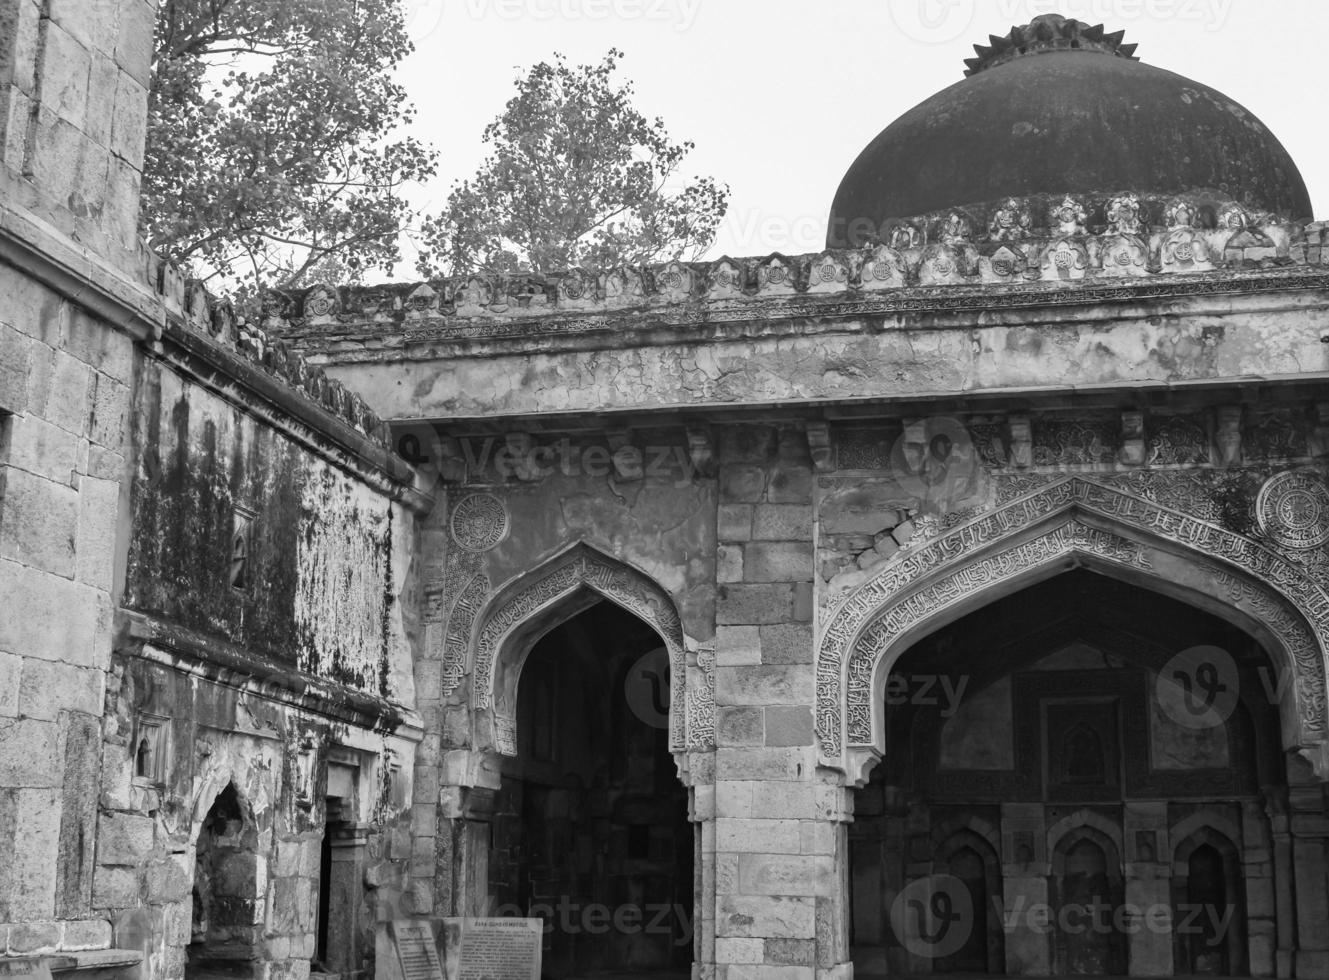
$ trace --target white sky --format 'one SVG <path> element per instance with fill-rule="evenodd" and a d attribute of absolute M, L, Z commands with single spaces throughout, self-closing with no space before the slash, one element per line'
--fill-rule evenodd
<path fill-rule="evenodd" d="M 1308 185 L 1317 218 L 1329 216 L 1329 141 L 1325 128 L 1325 45 L 1329 37 L 1329 3 L 1320 0 L 937 0 L 446 0 L 405 0 L 416 50 L 399 75 L 418 111 L 415 133 L 440 151 L 439 176 L 415 198 L 420 205 L 441 207 L 453 182 L 471 175 L 482 158 L 481 132 L 511 97 L 515 75 L 559 50 L 575 63 L 597 62 L 611 45 L 624 50 L 619 73 L 635 82 L 638 108 L 649 117 L 662 116 L 672 138 L 697 143 L 683 169 L 725 180 L 731 187 L 730 212 L 709 257 L 820 250 L 831 200 L 846 169 L 866 144 L 901 113 L 960 78 L 973 44 L 1050 11 L 1125 32 L 1141 60 L 1208 84 L 1243 104 L 1265 122 L 1295 158 Z M 407 255 L 396 276 L 413 278 L 413 255 Z"/>

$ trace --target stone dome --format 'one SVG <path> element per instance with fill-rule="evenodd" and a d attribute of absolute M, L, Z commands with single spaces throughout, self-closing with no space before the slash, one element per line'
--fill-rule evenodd
<path fill-rule="evenodd" d="M 1145 195 L 1206 194 L 1301 221 L 1312 217 L 1308 191 L 1294 161 L 1271 131 L 1246 109 L 1218 91 L 1174 73 L 1138 62 L 1122 35 L 1049 14 L 979 47 L 963 80 L 921 102 L 882 131 L 856 159 L 841 182 L 833 204 L 827 243 L 831 247 L 858 247 L 880 237 L 890 221 L 956 207 L 975 207 L 1012 196 L 1077 194 L 1102 198 L 1125 191 Z"/>

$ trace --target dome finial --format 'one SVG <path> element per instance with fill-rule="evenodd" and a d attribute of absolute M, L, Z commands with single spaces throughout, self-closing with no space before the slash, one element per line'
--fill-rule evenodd
<path fill-rule="evenodd" d="M 1057 51 L 1074 50 L 1102 53 L 1133 60 L 1140 60 L 1134 56 L 1137 44 L 1123 44 L 1124 30 L 1107 34 L 1102 24 L 1091 26 L 1081 21 L 1064 17 L 1058 14 L 1046 14 L 1036 17 L 1026 25 L 1012 27 L 1007 35 L 1000 37 L 991 34 L 988 45 L 974 45 L 977 57 L 966 59 L 966 77 L 1025 55 Z"/>

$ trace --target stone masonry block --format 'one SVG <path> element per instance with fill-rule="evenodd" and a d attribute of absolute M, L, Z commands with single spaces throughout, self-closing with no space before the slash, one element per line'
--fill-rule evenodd
<path fill-rule="evenodd" d="M 752 667 L 716 667 L 716 699 L 718 703 L 728 705 L 810 705 L 815 699 L 815 674 L 812 665 L 763 665 Z"/>
<path fill-rule="evenodd" d="M 105 671 L 73 667 L 61 663 L 28 658 L 23 661 L 22 679 L 19 689 L 19 712 L 23 717 L 56 722 L 61 711 L 70 710 L 93 716 L 100 715 L 104 707 Z"/>
<path fill-rule="evenodd" d="M 764 504 L 754 507 L 753 528 L 753 540 L 799 541 L 812 541 L 812 509 L 809 505 L 787 504 Z"/>
<path fill-rule="evenodd" d="M 769 818 L 806 819 L 813 815 L 815 787 L 813 785 L 764 782 L 753 783 L 753 811 Z"/>
<path fill-rule="evenodd" d="M 757 966 L 742 964 L 736 964 L 729 967 L 724 980 L 816 980 L 816 968 L 807 966 L 777 965 L 768 964 Z"/>
<path fill-rule="evenodd" d="M 815 744 L 815 735 L 811 707 L 804 705 L 798 706 L 777 706 L 765 708 L 765 744 L 769 746 L 798 746 Z"/>
<path fill-rule="evenodd" d="M 799 820 L 775 820 L 751 818 L 731 818 L 719 817 L 716 821 L 716 850 L 735 853 L 788 854 L 795 855 L 801 852 L 801 834 Z"/>
<path fill-rule="evenodd" d="M 75 306 L 66 307 L 62 319 L 59 345 L 72 356 L 112 379 L 126 385 L 132 381 L 133 358 L 133 342 L 128 336 L 110 327 L 107 323 Z"/>
<path fill-rule="evenodd" d="M 718 507 L 717 524 L 717 538 L 723 542 L 742 542 L 750 540 L 752 532 L 753 506 L 749 504 L 722 504 Z"/>
<path fill-rule="evenodd" d="M 63 485 L 71 485 L 79 456 L 81 437 L 37 416 L 30 414 L 9 419 L 9 464 L 14 469 L 23 470 Z"/>
<path fill-rule="evenodd" d="M 719 476 L 721 503 L 755 503 L 763 498 L 766 486 L 767 472 L 762 466 L 729 466 L 721 468 Z"/>
<path fill-rule="evenodd" d="M 55 789 L 8 789 L 0 789 L 0 921 L 25 922 L 54 919 L 58 858 L 59 820 L 52 817 L 59 811 L 59 791 Z M 4 751 L 5 733 L 0 728 L 0 751 Z M 52 764 L 53 779 L 59 780 L 59 769 Z M 8 782 L 0 771 L 0 785 Z"/>
<path fill-rule="evenodd" d="M 716 817 L 747 819 L 753 817 L 753 789 L 754 783 L 746 781 L 725 781 L 715 787 L 716 799 Z"/>
<path fill-rule="evenodd" d="M 816 956 L 816 944 L 814 939 L 789 939 L 773 938 L 764 940 L 765 963 L 772 964 L 811 967 L 815 966 Z"/>
<path fill-rule="evenodd" d="M 70 488 L 24 471 L 14 470 L 7 474 L 4 492 L 4 506 L 0 513 L 0 558 L 7 558 L 64 578 L 73 578 L 75 559 L 74 529 L 78 523 L 79 495 Z"/>
<path fill-rule="evenodd" d="M 142 164 L 146 131 L 147 88 L 128 74 L 122 72 L 119 76 L 116 98 L 115 113 L 112 124 L 110 151 L 136 169 Z"/>
<path fill-rule="evenodd" d="M 749 938 L 717 938 L 715 945 L 716 963 L 721 964 L 759 964 L 764 962 L 764 940 Z"/>
<path fill-rule="evenodd" d="M 767 500 L 772 503 L 802 503 L 806 505 L 812 500 L 813 482 L 813 475 L 809 466 L 789 463 L 782 463 L 771 472 L 767 490 Z"/>
<path fill-rule="evenodd" d="M 719 898 L 717 914 L 717 936 L 776 938 L 815 938 L 815 904 L 813 899 L 804 897 L 792 897 L 724 895 Z"/>
<path fill-rule="evenodd" d="M 23 658 L 13 654 L 0 653 L 0 718 L 11 718 L 17 716 L 19 708 Z"/>
<path fill-rule="evenodd" d="M 82 129 L 85 125 L 92 52 L 58 21 L 53 19 L 46 26 L 45 47 L 40 69 L 43 73 L 41 92 L 45 106 L 76 129 Z M 83 6 L 104 5 L 104 0 L 84 0 Z M 69 6 L 68 0 L 52 0 L 60 6 Z M 72 18 L 63 23 L 72 24 L 77 22 Z M 86 12 L 82 20 L 87 21 Z"/>
<path fill-rule="evenodd" d="M 59 729 L 55 722 L 21 718 L 0 720 L 0 786 L 11 788 L 57 788 L 61 781 L 61 769 L 58 751 Z"/>
<path fill-rule="evenodd" d="M 8 951 L 16 955 L 44 953 L 51 953 L 59 948 L 61 936 L 61 923 L 54 921 L 34 921 L 10 924 Z"/>
<path fill-rule="evenodd" d="M 116 451 L 124 451 L 130 399 L 130 391 L 127 385 L 98 372 L 93 379 L 92 408 L 88 437 L 95 444 Z"/>
<path fill-rule="evenodd" d="M 30 352 L 32 345 L 29 339 L 8 324 L 0 323 L 0 410 L 12 414 L 19 414 L 27 411 L 30 368 Z"/>
<path fill-rule="evenodd" d="M 79 509 L 76 542 L 76 568 L 79 581 L 109 592 L 113 586 L 114 563 L 120 508 L 120 486 L 118 482 L 85 476 L 79 478 Z"/>
<path fill-rule="evenodd" d="M 150 82 L 153 28 L 155 24 L 156 0 L 127 0 L 120 6 L 120 25 L 114 53 L 116 63 L 142 85 L 147 86 Z"/>
<path fill-rule="evenodd" d="M 813 577 L 813 549 L 810 542 L 751 542 L 743 548 L 742 576 L 747 582 L 796 582 L 811 581 Z"/>
<path fill-rule="evenodd" d="M 716 630 L 716 663 L 720 666 L 754 666 L 762 663 L 762 651 L 758 626 L 719 626 Z"/>
<path fill-rule="evenodd" d="M 64 921 L 60 946 L 62 950 L 72 951 L 104 949 L 111 945 L 112 937 L 111 923 L 105 919 Z"/>
<path fill-rule="evenodd" d="M 812 747 L 766 748 L 722 748 L 716 750 L 716 773 L 718 779 L 738 779 L 792 781 L 807 780 L 816 769 L 816 751 Z"/>
<path fill-rule="evenodd" d="M 84 436 L 91 409 L 93 371 L 89 366 L 65 351 L 57 350 L 50 355 L 49 374 L 45 374 L 43 366 L 37 365 L 36 381 L 31 392 L 31 408 L 52 423 L 80 437 Z"/>
<path fill-rule="evenodd" d="M 146 858 L 154 843 L 154 826 L 151 818 L 126 814 L 113 813 L 101 815 L 98 823 L 97 861 L 100 866 L 137 866 Z"/>
<path fill-rule="evenodd" d="M 720 585 L 717 606 L 717 625 L 755 625 L 790 622 L 794 617 L 795 586 L 783 584 L 762 584 L 758 585 Z"/>
<path fill-rule="evenodd" d="M 36 658 L 59 661 L 75 666 L 102 667 L 109 654 L 111 615 L 109 595 L 105 592 L 0 558 L 0 592 L 14 608 L 25 611 L 21 616 L 0 616 L 0 650 Z"/>
<path fill-rule="evenodd" d="M 803 623 L 766 625 L 759 627 L 759 636 L 762 662 L 766 664 L 812 664 L 815 660 L 815 649 L 811 626 Z"/>
<path fill-rule="evenodd" d="M 114 114 L 114 100 L 116 95 L 120 70 L 111 56 L 94 51 L 91 55 L 87 111 L 83 131 L 89 140 L 101 147 L 109 148 L 112 122 Z"/>
<path fill-rule="evenodd" d="M 764 733 L 762 709 L 754 706 L 744 707 L 731 707 L 723 706 L 716 709 L 716 744 L 727 747 L 744 746 L 761 746 L 764 742 Z"/>
<path fill-rule="evenodd" d="M 751 895 L 810 895 L 823 894 L 832 883 L 829 868 L 817 856 L 784 854 L 752 853 L 739 855 L 739 869 L 738 892 Z"/>
<path fill-rule="evenodd" d="M 734 583 L 744 581 L 744 555 L 742 547 L 735 545 L 720 545 L 717 549 L 716 578 L 717 583 Z"/>
<path fill-rule="evenodd" d="M 8 324 L 21 333 L 41 341 L 49 348 L 54 348 L 59 343 L 60 313 L 63 302 L 59 295 L 27 274 L 10 265 L 0 263 L 0 294 L 6 298 L 0 313 L 0 321 Z"/>

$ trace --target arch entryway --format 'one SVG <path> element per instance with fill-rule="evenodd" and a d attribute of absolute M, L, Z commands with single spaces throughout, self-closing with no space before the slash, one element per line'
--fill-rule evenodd
<path fill-rule="evenodd" d="M 709 739 L 711 674 L 707 660 L 686 654 L 680 620 L 671 598 L 641 571 L 581 544 L 503 588 L 477 617 L 472 639 L 473 745 L 498 778 L 486 805 L 473 811 L 487 825 L 486 870 L 471 881 L 468 905 L 481 914 L 535 916 L 545 918 L 544 974 L 554 979 L 618 973 L 672 978 L 688 976 L 694 959 L 694 882 L 700 836 L 691 820 L 691 791 L 678 776 L 688 774 L 688 747 L 704 747 Z"/>
<path fill-rule="evenodd" d="M 1303 755 L 1319 775 L 1329 775 L 1329 720 L 1325 692 L 1326 645 L 1329 641 L 1329 592 L 1294 562 L 1254 540 L 1114 487 L 1072 476 L 1037 489 L 881 565 L 869 579 L 836 605 L 826 618 L 817 653 L 817 727 L 823 761 L 846 772 L 851 782 L 861 781 L 883 751 L 883 693 L 892 664 L 916 641 L 984 604 L 1075 567 L 1086 567 L 1185 601 L 1247 630 L 1265 645 L 1284 684 L 1279 687 L 1279 708 L 1284 745 Z"/>
<path fill-rule="evenodd" d="M 982 973 L 1002 975 L 1272 975 L 1276 968 L 1275 934 L 1293 951 L 1285 911 L 1297 899 L 1296 867 L 1286 856 L 1269 860 L 1285 827 L 1275 815 L 1301 765 L 1283 751 L 1273 659 L 1258 639 L 1217 616 L 1139 585 L 1078 567 L 1033 584 L 976 609 L 914 643 L 893 664 L 881 695 L 883 758 L 854 797 L 855 822 L 849 827 L 855 976 Z M 882 926 L 900 921 L 898 905 L 919 894 L 965 895 L 963 915 L 951 930 L 930 929 L 931 944 Z M 1194 668 L 1194 650 L 1204 651 L 1233 692 L 1192 713 L 1175 671 Z M 981 950 L 1002 952 L 978 970 Z"/>

